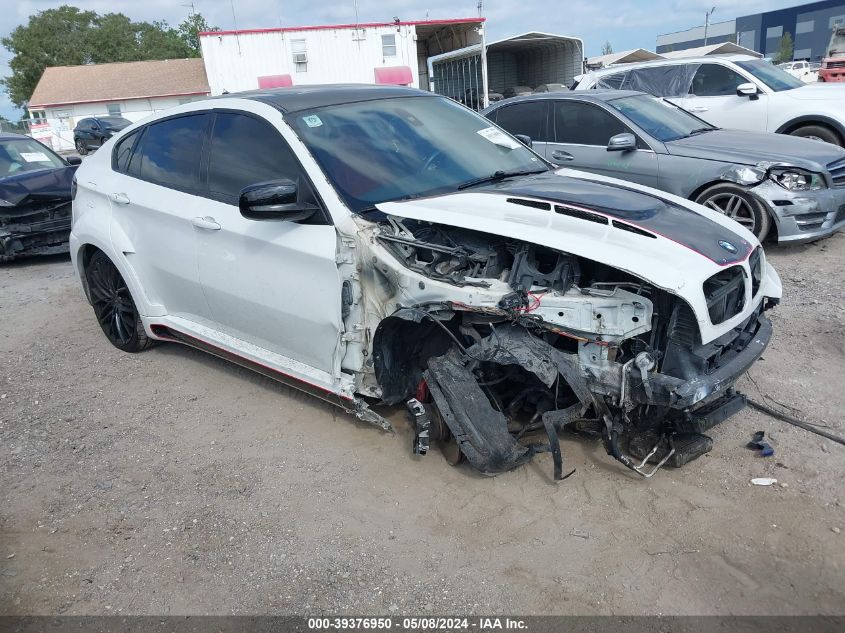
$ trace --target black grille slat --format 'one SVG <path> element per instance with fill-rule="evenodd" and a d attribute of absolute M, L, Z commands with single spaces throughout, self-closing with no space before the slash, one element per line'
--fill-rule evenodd
<path fill-rule="evenodd" d="M 733 266 L 717 273 L 704 282 L 703 288 L 711 322 L 715 325 L 722 323 L 740 313 L 744 305 L 745 297 L 745 272 L 740 266 Z"/>
<path fill-rule="evenodd" d="M 555 212 L 559 214 L 592 222 L 606 225 L 610 224 L 608 218 L 602 215 L 566 206 L 556 205 L 555 208 Z"/>

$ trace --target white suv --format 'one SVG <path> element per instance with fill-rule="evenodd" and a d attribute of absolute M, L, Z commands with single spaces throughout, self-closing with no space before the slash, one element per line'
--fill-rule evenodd
<path fill-rule="evenodd" d="M 821 140 L 845 146 L 845 84 L 821 83 L 807 84 L 768 62 L 748 56 L 704 57 L 639 63 L 607 68 L 586 74 L 578 79 L 576 90 L 607 88 L 638 90 L 666 98 L 711 124 L 723 128 L 788 134 Z"/>
<path fill-rule="evenodd" d="M 572 425 L 604 435 L 608 452 L 628 467 L 648 475 L 620 446 L 639 446 L 647 455 L 679 465 L 709 450 L 712 441 L 700 433 L 743 407 L 744 399 L 730 387 L 760 357 L 772 334 L 765 312 L 781 297 L 781 284 L 751 232 L 720 213 L 656 190 L 580 172 L 560 171 L 486 119 L 449 99 L 410 88 L 366 86 L 292 88 L 230 96 L 183 105 L 127 128 L 78 169 L 70 245 L 73 263 L 105 336 L 122 351 L 138 352 L 158 341 L 179 342 L 200 348 L 306 390 L 388 430 L 392 425 L 369 405 L 406 403 L 413 417 L 414 451 L 425 454 L 430 438 L 438 438 L 480 470 L 491 475 L 521 465 L 542 449 L 552 451 L 558 477 L 564 477 L 556 431 Z M 549 443 L 537 443 L 538 430 Z"/>

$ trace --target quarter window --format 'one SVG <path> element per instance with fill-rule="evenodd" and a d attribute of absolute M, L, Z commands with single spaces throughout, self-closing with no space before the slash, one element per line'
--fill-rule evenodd
<path fill-rule="evenodd" d="M 612 136 L 632 131 L 620 121 L 616 117 L 597 106 L 577 101 L 556 101 L 554 107 L 555 140 L 559 143 L 599 146 L 605 147 Z"/>
<path fill-rule="evenodd" d="M 202 150 L 202 140 L 206 133 L 208 117 L 204 114 L 172 118 L 149 125 L 132 157 L 129 169 L 142 179 L 164 186 L 183 191 L 195 191 L 199 189 L 199 175 Z"/>
<path fill-rule="evenodd" d="M 237 204 L 242 189 L 253 184 L 286 178 L 298 183 L 301 201 L 316 203 L 296 158 L 289 146 L 276 130 L 266 123 L 249 116 L 233 113 L 217 113 L 210 144 L 208 178 L 210 195 L 230 204 Z"/>
<path fill-rule="evenodd" d="M 716 96 L 726 96 L 735 95 L 737 86 L 749 82 L 730 68 L 716 64 L 702 64 L 698 69 L 693 79 L 691 93 L 699 97 Z"/>
<path fill-rule="evenodd" d="M 383 57 L 392 57 L 396 56 L 396 42 L 394 33 L 389 35 L 381 35 Z"/>
<path fill-rule="evenodd" d="M 113 169 L 122 173 L 127 173 L 132 150 L 134 143 L 138 136 L 138 132 L 133 132 L 120 140 L 116 145 L 113 156 Z"/>
<path fill-rule="evenodd" d="M 541 142 L 548 141 L 545 134 L 546 102 L 542 101 L 530 101 L 503 107 L 497 110 L 496 123 L 512 134 L 520 134 L 528 136 L 534 141 Z"/>

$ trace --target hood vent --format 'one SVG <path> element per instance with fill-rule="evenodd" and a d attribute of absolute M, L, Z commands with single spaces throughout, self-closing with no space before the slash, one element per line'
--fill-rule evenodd
<path fill-rule="evenodd" d="M 654 239 L 656 239 L 657 236 L 653 234 L 638 227 L 614 220 L 613 219 L 612 225 L 616 228 L 636 234 Z"/>
<path fill-rule="evenodd" d="M 556 205 L 555 210 L 556 213 L 588 221 L 606 225 L 609 223 L 608 218 L 602 215 L 566 206 Z"/>
<path fill-rule="evenodd" d="M 507 202 L 519 205 L 547 211 L 551 211 L 551 204 L 544 202 L 526 199 L 516 198 L 507 198 Z"/>

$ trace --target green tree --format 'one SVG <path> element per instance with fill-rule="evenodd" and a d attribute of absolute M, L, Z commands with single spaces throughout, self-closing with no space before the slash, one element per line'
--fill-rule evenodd
<path fill-rule="evenodd" d="M 794 52 L 794 45 L 792 37 L 790 33 L 786 32 L 781 39 L 779 51 L 773 58 L 774 63 L 785 63 L 793 60 Z"/>
<path fill-rule="evenodd" d="M 608 41 L 606 41 L 602 48 L 602 55 L 607 55 L 613 53 L 613 49 L 612 44 Z"/>
<path fill-rule="evenodd" d="M 80 11 L 77 7 L 63 6 L 56 9 L 50 9 L 30 17 L 29 24 L 19 26 L 0 41 L 13 55 L 9 63 L 12 75 L 1 80 L 12 102 L 19 107 L 28 100 L 44 69 L 49 66 L 84 64 L 90 62 L 86 40 L 96 16 L 92 11 Z"/>
<path fill-rule="evenodd" d="M 214 27 L 210 26 L 204 17 L 198 13 L 193 13 L 179 25 L 177 29 L 179 35 L 188 45 L 194 53 L 194 56 L 200 56 L 201 50 L 200 51 L 199 32 L 219 31 L 219 27 Z"/>
<path fill-rule="evenodd" d="M 30 16 L 28 23 L 17 27 L 0 41 L 13 55 L 9 63 L 12 74 L 0 80 L 0 84 L 8 93 L 11 101 L 18 107 L 23 107 L 30 97 L 45 68 L 52 66 L 195 57 L 200 55 L 198 31 L 214 30 L 200 14 L 193 14 L 175 29 L 164 22 L 134 22 L 124 14 L 118 13 L 99 14 L 65 5 Z"/>

